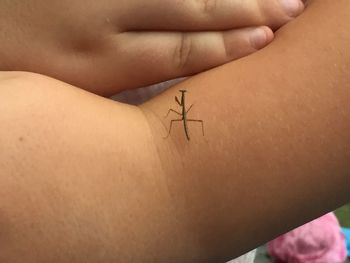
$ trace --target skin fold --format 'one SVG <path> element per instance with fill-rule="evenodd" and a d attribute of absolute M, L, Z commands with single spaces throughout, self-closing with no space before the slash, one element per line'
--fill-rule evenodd
<path fill-rule="evenodd" d="M 21 72 L 2 72 L 0 76 L 0 262 L 226 262 L 290 230 L 341 206 L 349 201 L 350 115 L 350 51 L 350 35 L 348 31 L 350 6 L 348 0 L 313 0 L 302 15 L 277 32 L 275 41 L 268 47 L 253 55 L 195 76 L 171 88 L 150 101 L 137 107 L 114 102 L 56 80 L 41 75 Z M 170 108 L 176 109 L 175 97 L 181 89 L 186 89 L 186 105 L 194 104 L 187 117 L 204 120 L 205 134 L 203 138 L 200 125 L 189 123 L 189 132 L 191 140 L 187 141 L 182 125 L 174 125 L 171 135 L 165 140 L 171 117 L 163 118 Z"/>

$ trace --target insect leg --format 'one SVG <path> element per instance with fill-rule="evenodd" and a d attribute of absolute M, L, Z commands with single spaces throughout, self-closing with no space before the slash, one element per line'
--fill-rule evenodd
<path fill-rule="evenodd" d="M 182 106 L 182 102 L 181 104 L 177 96 L 175 96 L 175 101 L 181 106 Z"/>
<path fill-rule="evenodd" d="M 179 121 L 183 121 L 183 119 L 173 119 L 175 120 L 171 120 L 170 124 L 169 131 L 166 137 L 162 137 L 165 139 L 168 138 L 171 132 L 171 130 L 173 122 Z"/>
<path fill-rule="evenodd" d="M 191 121 L 194 122 L 201 122 L 202 128 L 202 132 L 204 137 L 204 125 L 202 124 L 204 124 L 203 120 L 189 119 L 185 120 L 189 122 Z"/>
<path fill-rule="evenodd" d="M 187 114 L 189 112 L 194 104 L 192 104 L 186 112 Z"/>
<path fill-rule="evenodd" d="M 170 112 L 173 112 L 181 116 L 182 116 L 182 114 L 172 109 L 171 110 L 170 108 L 168 112 L 164 118 L 167 118 Z"/>

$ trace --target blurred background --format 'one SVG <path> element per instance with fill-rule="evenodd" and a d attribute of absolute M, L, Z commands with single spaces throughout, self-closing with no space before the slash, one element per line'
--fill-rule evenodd
<path fill-rule="evenodd" d="M 335 214 L 343 231 L 347 229 L 350 229 L 350 204 L 348 204 L 334 211 Z M 275 263 L 278 261 L 274 261 L 274 259 L 269 255 L 266 244 L 257 249 L 257 252 L 256 257 L 254 263 Z M 350 263 L 350 257 L 347 257 L 347 260 L 342 262 Z M 338 262 L 322 262 L 325 263 L 340 263 Z M 350 241 L 347 236 L 347 242 L 349 243 Z"/>

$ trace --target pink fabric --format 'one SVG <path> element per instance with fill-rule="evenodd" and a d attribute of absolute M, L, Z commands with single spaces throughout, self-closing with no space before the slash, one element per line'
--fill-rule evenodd
<path fill-rule="evenodd" d="M 345 237 L 342 232 L 338 221 L 334 213 L 329 213 L 325 215 L 293 230 L 267 243 L 267 247 L 269 254 L 279 262 L 294 263 L 342 263 L 346 260 L 347 256 Z"/>

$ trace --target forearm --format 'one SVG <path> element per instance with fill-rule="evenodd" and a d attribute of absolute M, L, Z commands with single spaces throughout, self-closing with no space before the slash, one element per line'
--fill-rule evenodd
<path fill-rule="evenodd" d="M 302 16 L 278 33 L 274 43 L 269 47 L 255 55 L 202 74 L 174 87 L 155 99 L 141 106 L 147 116 L 158 142 L 160 155 L 168 176 L 168 188 L 180 210 L 185 215 L 183 220 L 188 220 L 188 235 L 196 235 L 203 248 L 203 258 L 210 262 L 229 259 L 229 255 L 237 256 L 287 231 L 338 207 L 348 201 L 350 145 L 349 131 L 350 125 L 350 51 L 350 35 L 348 31 L 350 6 L 348 1 L 313 1 Z M 200 123 L 188 123 L 191 141 L 186 140 L 183 124 L 174 122 L 170 137 L 164 140 L 171 119 L 177 119 L 176 113 L 167 119 L 162 118 L 170 108 L 177 109 L 174 99 L 180 89 L 187 89 L 186 97 L 188 105 L 195 103 L 187 118 L 204 119 L 205 137 L 202 137 Z"/>

